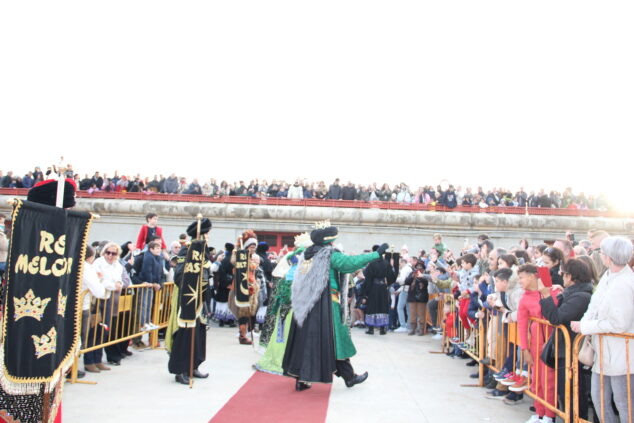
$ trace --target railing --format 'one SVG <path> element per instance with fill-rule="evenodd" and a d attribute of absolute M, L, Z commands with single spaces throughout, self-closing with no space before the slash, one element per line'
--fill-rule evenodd
<path fill-rule="evenodd" d="M 449 306 L 449 313 L 453 313 L 453 330 L 444 323 L 443 332 L 443 352 L 450 348 L 456 348 L 478 362 L 478 384 L 462 386 L 484 386 L 485 367 L 496 373 L 505 368 L 505 363 L 511 363 L 508 373 L 526 378 L 527 387 L 524 392 L 548 410 L 561 418 L 564 423 L 572 423 L 570 394 L 571 390 L 571 342 L 564 325 L 553 326 L 544 320 L 531 318 L 531 324 L 534 328 L 533 335 L 537 334 L 530 347 L 533 363 L 526 367 L 523 355 L 519 352 L 519 335 L 516 323 L 507 323 L 503 322 L 501 313 L 493 313 L 487 309 L 475 319 L 469 317 L 466 313 L 465 305 L 468 298 L 458 302 L 452 295 L 445 295 L 444 300 Z M 557 357 L 561 348 L 565 348 L 565 357 L 563 361 L 555 359 L 554 368 L 547 367 L 540 357 L 541 350 L 551 335 L 554 336 L 555 348 L 555 357 Z M 560 370 L 565 371 L 564 384 L 565 396 L 558 406 L 557 395 L 559 382 L 557 375 Z M 559 332 L 563 337 L 565 346 L 559 345 Z M 453 337 L 447 335 L 456 330 Z"/>
<path fill-rule="evenodd" d="M 441 298 L 454 316 L 453 327 L 448 327 L 441 318 L 443 330 L 442 351 L 446 352 L 450 348 L 457 348 L 479 362 L 479 382 L 477 386 L 483 386 L 485 366 L 497 373 L 507 366 L 506 370 L 512 375 L 525 375 L 527 387 L 523 392 L 537 402 L 544 409 L 559 417 L 565 423 L 591 423 L 579 414 L 583 407 L 585 416 L 588 407 L 579 401 L 586 401 L 590 388 L 589 380 L 582 383 L 583 372 L 587 372 L 579 362 L 579 352 L 584 336 L 577 336 L 573 343 L 567 330 L 563 325 L 553 326 L 546 320 L 530 318 L 531 338 L 529 349 L 532 359 L 532 364 L 527 366 L 519 347 L 518 323 L 504 321 L 502 313 L 486 311 L 482 317 L 466 320 L 461 318 L 459 303 L 452 295 L 446 294 Z M 605 395 L 604 373 L 605 339 L 623 338 L 624 360 L 625 386 L 620 394 L 626 401 L 621 399 L 619 412 L 627 417 L 620 416 L 620 421 L 633 422 L 634 367 L 631 354 L 630 341 L 634 340 L 634 334 L 602 334 L 598 336 L 599 349 L 595 354 L 595 372 L 597 368 L 601 395 L 600 404 L 594 404 L 595 412 L 602 422 L 606 422 L 605 410 L 612 410 L 612 398 Z M 554 357 L 547 366 L 541 358 L 545 345 L 552 338 Z M 614 355 L 613 346 L 609 353 Z"/>
<path fill-rule="evenodd" d="M 594 350 L 594 366 L 599 368 L 600 400 L 599 404 L 594 404 L 595 413 L 597 413 L 601 422 L 611 421 L 606 419 L 606 407 L 613 415 L 612 400 L 611 396 L 606 396 L 604 366 L 605 351 L 604 342 L 605 339 L 623 339 L 623 345 L 625 349 L 625 373 L 624 377 L 626 386 L 625 391 L 627 406 L 624 410 L 621 401 L 614 401 L 618 412 L 628 416 L 627 421 L 620 415 L 620 421 L 634 422 L 634 411 L 633 407 L 634 389 L 632 385 L 634 378 L 634 369 L 630 364 L 632 361 L 631 357 L 630 341 L 634 341 L 634 334 L 625 333 L 623 334 L 605 334 L 593 335 L 598 337 L 599 347 L 599 351 Z M 583 418 L 579 415 L 581 394 L 587 394 L 581 385 L 582 369 L 579 360 L 579 354 L 582 343 L 586 337 L 582 335 L 575 338 L 573 353 L 573 362 L 572 366 L 574 379 L 573 381 L 574 419 L 574 423 L 591 423 L 590 421 Z M 614 391 L 612 385 L 609 391 Z M 613 354 L 617 351 L 609 351 Z"/>
<path fill-rule="evenodd" d="M 573 422 L 570 410 L 571 398 L 570 400 L 572 374 L 570 366 L 571 360 L 571 343 L 567 330 L 564 325 L 553 326 L 546 320 L 530 318 L 531 324 L 536 327 L 537 337 L 536 345 L 531 345 L 533 364 L 529 366 L 528 383 L 529 388 L 525 391 L 527 395 L 540 403 L 547 409 L 559 416 L 565 423 Z M 549 367 L 540 357 L 544 346 L 552 335 L 555 343 L 554 367 Z M 564 371 L 564 393 L 563 404 L 558 399 L 558 385 L 560 381 L 558 375 L 559 371 Z M 557 358 L 561 347 L 565 349 L 565 357 L 562 364 Z M 559 333 L 563 334 L 564 346 L 559 345 Z M 532 338 L 530 342 L 536 342 Z"/>
<path fill-rule="evenodd" d="M 108 299 L 92 299 L 88 317 L 82 320 L 82 325 L 80 329 L 82 346 L 72 368 L 70 382 L 74 383 L 78 382 L 77 378 L 79 357 L 87 353 L 134 339 L 149 333 L 149 343 L 151 348 L 158 348 L 159 344 L 158 335 L 159 330 L 167 327 L 171 309 L 171 298 L 174 288 L 174 283 L 169 282 L 162 285 L 161 289 L 156 291 L 151 287 L 140 285 L 132 285 L 119 293 L 111 291 Z M 144 330 L 143 325 L 150 322 L 154 323 L 158 327 L 151 330 Z M 86 290 L 82 294 L 81 301 L 82 305 L 85 296 L 90 294 Z"/>
<path fill-rule="evenodd" d="M 111 192 L 99 191 L 91 193 L 84 191 L 77 191 L 77 198 L 158 201 L 197 202 L 198 203 L 263 205 L 276 206 L 357 208 L 366 209 L 427 211 L 474 213 L 509 214 L 518 215 L 528 214 L 533 215 L 601 217 L 633 217 L 629 214 L 612 211 L 572 209 L 566 208 L 547 208 L 515 207 L 511 206 L 503 207 L 498 206 L 482 208 L 478 206 L 459 206 L 452 208 L 436 205 L 416 203 L 405 203 L 389 201 L 335 200 L 305 199 L 293 199 L 274 197 L 268 197 L 256 198 L 248 196 L 229 196 L 215 197 L 200 195 L 146 193 L 142 192 Z M 29 189 L 0 188 L 0 195 L 26 196 Z"/>

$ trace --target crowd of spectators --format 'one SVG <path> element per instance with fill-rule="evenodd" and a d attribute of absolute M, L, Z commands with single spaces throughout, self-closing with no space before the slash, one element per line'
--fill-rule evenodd
<path fill-rule="evenodd" d="M 474 346 L 478 325 L 483 324 L 489 339 L 498 331 L 509 333 L 508 324 L 517 323 L 519 344 L 509 343 L 507 355 L 498 374 L 485 367 L 486 398 L 498 400 L 509 406 L 523 403 L 526 388 L 563 412 L 566 393 L 566 354 L 563 334 L 542 329 L 542 337 L 531 318 L 548 320 L 552 326 L 563 325 L 571 340 L 568 346 L 570 355 L 575 338 L 580 334 L 588 335 L 595 352 L 592 364 L 579 364 L 579 376 L 578 395 L 577 412 L 586 420 L 593 408 L 596 422 L 604 415 L 604 422 L 626 422 L 634 411 L 627 408 L 634 404 L 634 353 L 627 346 L 625 339 L 614 337 L 600 338 L 599 334 L 634 334 L 634 264 L 632 240 L 618 236 L 611 236 L 603 230 L 590 230 L 586 239 L 576 242 L 571 232 L 556 241 L 531 246 L 526 240 L 508 248 L 496 247 L 486 234 L 480 235 L 476 245 L 466 247 L 456 255 L 444 244 L 440 234 L 434 235 L 434 245 L 427 251 L 421 250 L 411 254 L 406 245 L 401 249 L 398 278 L 389 287 L 391 295 L 390 330 L 414 335 L 418 323 L 418 335 L 425 336 L 425 329 L 421 329 L 417 309 L 429 308 L 434 339 L 443 339 L 442 333 L 452 340 L 453 347 L 447 354 L 453 358 L 469 358 L 465 351 Z M 363 302 L 357 300 L 364 284 L 363 271 L 355 274 L 351 295 L 353 326 L 363 326 Z M 534 413 L 526 423 L 554 423 L 555 413 L 536 400 L 532 408 Z M 438 313 L 439 301 L 429 295 L 438 293 L 452 294 L 456 307 L 445 305 L 445 309 Z M 548 337 L 558 337 L 559 350 L 553 347 L 546 353 Z M 490 365 L 495 348 L 491 347 L 482 363 Z M 475 367 L 480 362 L 472 360 L 466 364 Z M 460 342 L 459 332 L 464 330 L 464 342 Z"/>
<path fill-rule="evenodd" d="M 618 421 L 616 415 L 628 416 L 628 400 L 633 382 L 634 352 L 627 356 L 625 340 L 617 338 L 598 338 L 601 333 L 623 334 L 634 333 L 634 264 L 632 241 L 624 237 L 612 236 L 602 230 L 590 230 L 586 239 L 577 242 L 571 233 L 548 244 L 531 245 L 525 240 L 508 248 L 496 247 L 486 234 L 480 235 L 475 245 L 465 247 L 455 254 L 443 241 L 441 234 L 435 234 L 430 249 L 412 252 L 404 245 L 400 252 L 398 278 L 389 286 L 390 302 L 389 323 L 391 332 L 426 335 L 428 328 L 436 340 L 446 336 L 457 340 L 458 324 L 473 335 L 480 319 L 490 317 L 489 328 L 498 315 L 505 324 L 518 323 L 519 345 L 509 343 L 508 354 L 499 374 L 486 370 L 487 398 L 503 400 L 503 404 L 514 405 L 524 402 L 524 390 L 529 389 L 562 408 L 565 382 L 563 340 L 559 341 L 558 369 L 542 361 L 544 344 L 535 344 L 529 317 L 547 319 L 553 325 L 564 325 L 572 341 L 580 334 L 588 335 L 597 352 L 601 349 L 600 343 L 610 354 L 595 354 L 593 364 L 580 368 L 578 413 L 586 419 L 592 407 L 599 416 L 603 411 L 608 422 Z M 165 282 L 173 281 L 176 256 L 186 243 L 186 234 L 166 244 L 156 213 L 149 213 L 134 243 L 105 240 L 93 243 L 86 256 L 85 287 L 93 297 L 106 300 L 107 309 L 117 310 L 119 295 L 131 285 L 138 285 L 150 291 L 161 291 Z M 364 320 L 362 303 L 356 300 L 364 282 L 363 271 L 351 276 L 349 299 L 351 326 L 362 326 Z M 125 357 L 132 355 L 127 340 L 104 348 L 108 365 L 120 366 Z M 219 265 L 230 252 L 226 244 L 221 250 L 210 249 L 211 271 L 214 276 L 213 291 L 219 290 Z M 85 369 L 90 372 L 111 370 L 103 361 L 100 349 L 84 355 Z M 555 415 L 536 400 L 530 423 L 553 423 Z M 150 331 L 157 328 L 148 318 L 152 295 L 137 300 L 137 306 L 144 315 L 141 330 Z M 457 307 L 439 309 L 438 293 L 451 293 Z M 469 343 L 468 339 L 463 343 L 456 343 L 448 356 L 465 358 Z M 272 270 L 279 256 L 264 249 L 258 253 Z M 95 326 L 82 335 L 84 345 L 90 346 L 90 340 L 99 337 L 99 327 Z M 261 280 L 263 292 L 270 292 L 276 281 L 268 275 Z M 86 298 L 81 324 L 86 328 L 91 302 Z M 140 336 L 132 340 L 132 345 L 138 352 L 148 347 Z M 10 223 L 0 216 L 1 234 L 10 234 Z M 204 307 L 211 319 L 216 308 L 215 299 Z M 429 327 L 424 317 L 426 309 L 432 318 Z M 120 317 L 106 316 L 112 323 Z M 263 267 L 260 271 L 262 275 L 271 273 Z M 553 286 L 543 284 L 544 277 L 551 282 Z M 516 357 L 522 357 L 523 365 L 517 363 Z M 548 277 L 538 271 L 544 268 Z M 473 359 L 468 365 L 478 365 Z"/>
<path fill-rule="evenodd" d="M 75 180 L 79 190 L 90 192 L 136 192 L 174 194 L 201 195 L 214 197 L 229 196 L 241 196 L 257 198 L 271 197 L 297 199 L 321 199 L 355 201 L 385 201 L 439 205 L 451 208 L 459 206 L 502 207 L 526 207 L 607 210 L 609 205 L 604 193 L 597 196 L 574 193 L 570 187 L 561 192 L 553 190 L 525 191 L 523 187 L 516 192 L 500 187 L 485 189 L 479 185 L 477 189 L 451 185 L 435 187 L 431 185 L 420 186 L 416 189 L 404 183 L 391 186 L 387 183 L 366 185 L 349 182 L 345 184 L 338 179 L 328 185 L 323 181 L 314 182 L 298 179 L 291 183 L 279 180 L 258 180 L 231 182 L 225 180 L 218 182 L 214 178 L 201 182 L 195 178 L 191 180 L 172 174 L 168 176 L 156 175 L 152 178 L 147 177 L 119 175 L 116 171 L 112 177 L 96 172 L 91 176 L 85 174 L 83 178 L 68 164 L 66 172 L 66 176 Z M 37 166 L 33 171 L 29 171 L 23 176 L 16 176 L 11 170 L 5 173 L 0 169 L 0 188 L 30 188 L 38 181 L 47 178 L 55 171 L 50 167 L 44 172 Z"/>

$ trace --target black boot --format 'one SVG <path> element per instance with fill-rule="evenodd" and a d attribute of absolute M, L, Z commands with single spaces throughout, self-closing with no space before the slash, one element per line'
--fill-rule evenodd
<path fill-rule="evenodd" d="M 185 373 L 181 374 L 177 374 L 175 377 L 176 382 L 186 385 L 189 385 L 189 376 Z"/>
<path fill-rule="evenodd" d="M 380 335 L 386 335 L 387 331 L 386 333 L 386 327 L 382 326 L 384 327 L 380 327 Z"/>
<path fill-rule="evenodd" d="M 224 322 L 225 321 L 221 320 L 219 322 L 219 327 L 224 327 Z"/>
<path fill-rule="evenodd" d="M 374 333 L 374 327 L 368 327 L 367 331 L 364 333 L 371 335 L 375 334 Z"/>
<path fill-rule="evenodd" d="M 300 392 L 308 389 L 312 387 L 311 386 L 310 384 L 305 382 L 301 382 L 299 379 L 296 379 L 296 385 L 295 387 L 296 391 Z"/>
<path fill-rule="evenodd" d="M 368 372 L 366 372 L 361 375 L 355 375 L 352 379 L 345 381 L 345 385 L 349 388 L 350 388 L 357 384 L 363 383 L 368 377 Z"/>
<path fill-rule="evenodd" d="M 194 369 L 193 373 L 193 377 L 196 378 L 207 378 L 209 375 L 209 373 L 203 373 L 198 370 L 199 369 Z"/>

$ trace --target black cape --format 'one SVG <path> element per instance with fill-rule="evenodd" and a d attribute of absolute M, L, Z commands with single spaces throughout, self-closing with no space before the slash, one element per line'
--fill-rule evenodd
<path fill-rule="evenodd" d="M 383 314 L 388 314 L 389 310 L 389 298 L 387 282 L 394 280 L 394 274 L 392 266 L 385 260 L 379 259 L 370 263 L 364 271 L 365 281 L 362 290 L 362 296 L 367 299 L 365 311 L 366 315 Z"/>
<path fill-rule="evenodd" d="M 169 372 L 173 374 L 189 374 L 190 369 L 191 349 L 192 336 L 195 331 L 194 346 L 194 364 L 193 368 L 196 369 L 206 359 L 206 323 L 201 321 L 201 317 L 192 317 L 196 320 L 194 329 L 188 328 L 180 327 L 174 332 L 168 367 Z M 179 290 L 179 294 L 187 291 L 188 282 L 184 276 L 189 247 L 184 245 L 178 255 L 178 262 L 175 272 L 175 280 L 178 284 Z M 205 268 L 203 272 L 203 286 L 201 286 L 203 292 L 198 292 L 199 301 L 206 302 L 210 301 L 208 296 L 210 290 L 208 285 L 209 275 L 208 269 Z M 196 316 L 196 311 L 193 306 L 188 312 L 189 317 Z M 184 305 L 179 304 L 179 309 Z M 205 244 L 205 254 L 207 249 Z"/>
<path fill-rule="evenodd" d="M 332 383 L 334 373 L 336 369 L 336 357 L 333 327 L 333 320 L 330 287 L 328 283 L 314 307 L 309 313 L 301 328 L 293 318 L 290 328 L 285 353 L 282 364 L 284 375 L 294 377 L 305 382 L 311 382 Z M 319 246 L 313 246 L 306 250 L 304 257 L 309 260 L 319 250 Z"/>
<path fill-rule="evenodd" d="M 192 328 L 180 328 L 173 334 L 173 342 L 168 365 L 168 369 L 171 374 L 189 374 L 190 370 L 191 344 Z M 194 369 L 197 369 L 200 364 L 205 361 L 206 355 L 206 325 L 201 323 L 199 319 L 196 323 L 194 345 Z"/>

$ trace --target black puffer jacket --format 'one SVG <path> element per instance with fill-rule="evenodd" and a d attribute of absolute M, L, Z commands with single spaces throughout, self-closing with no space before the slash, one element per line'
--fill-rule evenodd
<path fill-rule="evenodd" d="M 556 306 L 552 297 L 545 298 L 540 301 L 541 309 L 543 316 L 553 325 L 558 325 L 563 324 L 566 328 L 570 337 L 571 347 L 576 335 L 571 329 L 570 325 L 571 321 L 579 321 L 585 313 L 589 305 L 592 294 L 592 283 L 577 283 L 564 289 L 563 293 L 558 296 L 558 303 Z M 558 350 L 558 358 L 565 358 L 564 338 L 563 334 L 559 331 Z"/>
<path fill-rule="evenodd" d="M 427 303 L 429 301 L 428 284 L 428 280 L 424 276 L 416 277 L 416 271 L 414 271 L 405 280 L 404 284 L 409 286 L 407 298 L 407 302 Z"/>

